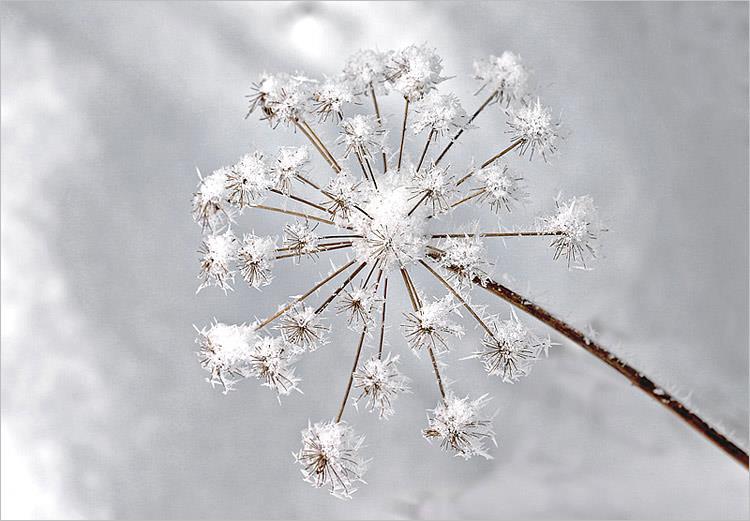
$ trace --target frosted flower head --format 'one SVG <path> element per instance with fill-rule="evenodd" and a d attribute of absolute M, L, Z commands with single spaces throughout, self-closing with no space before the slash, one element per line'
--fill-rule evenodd
<path fill-rule="evenodd" d="M 359 184 L 347 170 L 342 170 L 339 174 L 334 177 L 327 183 L 323 189 L 327 196 L 326 200 L 323 204 L 330 213 L 336 218 L 347 221 L 355 209 L 358 203 L 361 199 Z"/>
<path fill-rule="evenodd" d="M 299 452 L 294 455 L 296 460 L 301 466 L 301 472 L 305 481 L 317 488 L 326 487 L 333 496 L 343 499 L 350 499 L 356 488 L 358 482 L 364 483 L 363 478 L 368 463 L 358 454 L 364 442 L 364 437 L 357 435 L 351 427 L 344 422 L 329 421 L 312 424 L 308 424 L 308 428 L 302 431 L 302 446 Z"/>
<path fill-rule="evenodd" d="M 284 314 L 278 327 L 285 341 L 289 343 L 296 352 L 310 351 L 314 351 L 327 342 L 326 335 L 329 329 L 324 325 L 321 317 L 313 308 L 299 304 L 291 310 Z"/>
<path fill-rule="evenodd" d="M 506 50 L 499 57 L 491 55 L 487 58 L 474 61 L 474 77 L 482 83 L 481 89 L 487 88 L 496 93 L 495 98 L 499 101 L 508 104 L 512 101 L 522 99 L 526 93 L 529 75 L 519 56 Z"/>
<path fill-rule="evenodd" d="M 357 220 L 353 223 L 355 230 L 362 237 L 352 240 L 355 256 L 359 262 L 377 263 L 381 269 L 389 270 L 396 266 L 405 266 L 423 258 L 426 242 L 425 234 L 426 220 L 425 207 L 423 206 L 410 214 L 416 203 L 412 198 L 408 185 L 408 177 L 392 174 L 379 177 L 379 190 L 370 193 L 369 199 L 363 203 L 363 209 L 373 218 Z"/>
<path fill-rule="evenodd" d="M 360 391 L 360 395 L 355 399 L 355 405 L 364 399 L 368 410 L 377 413 L 380 419 L 388 419 L 394 412 L 393 403 L 400 393 L 409 392 L 408 379 L 398 370 L 399 360 L 399 355 L 393 356 L 389 353 L 384 359 L 377 356 L 372 357 L 363 363 L 353 375 L 353 386 Z"/>
<path fill-rule="evenodd" d="M 491 421 L 481 417 L 481 410 L 489 400 L 486 394 L 473 401 L 468 398 L 459 398 L 451 393 L 439 403 L 428 417 L 428 427 L 423 430 L 423 436 L 429 441 L 435 439 L 440 440 L 442 450 L 452 452 L 458 457 L 469 459 L 474 456 L 479 456 L 489 459 L 493 458 L 488 454 L 486 446 L 488 442 L 496 443 Z"/>
<path fill-rule="evenodd" d="M 480 360 L 488 374 L 500 376 L 503 382 L 512 383 L 529 374 L 533 363 L 538 360 L 542 352 L 546 353 L 550 345 L 549 340 L 542 339 L 533 334 L 528 328 L 519 321 L 514 312 L 510 320 L 502 320 L 497 317 L 492 317 L 487 321 L 492 334 L 486 333 L 482 342 L 482 349 L 474 353 L 471 358 L 476 358 Z"/>
<path fill-rule="evenodd" d="M 198 277 L 201 281 L 198 291 L 206 287 L 214 285 L 226 292 L 232 289 L 231 285 L 234 281 L 235 273 L 231 263 L 235 260 L 238 246 L 237 239 L 231 229 L 221 234 L 210 234 L 204 237 L 199 252 L 201 254 L 200 273 Z"/>
<path fill-rule="evenodd" d="M 442 298 L 423 304 L 418 311 L 410 312 L 405 314 L 406 321 L 404 325 L 405 335 L 410 347 L 415 351 L 428 347 L 440 352 L 448 351 L 449 347 L 446 340 L 448 336 L 461 337 L 465 331 L 461 326 L 450 320 L 450 314 L 457 314 L 457 306 L 451 295 L 447 295 Z"/>
<path fill-rule="evenodd" d="M 285 194 L 290 194 L 292 181 L 296 178 L 305 174 L 305 168 L 308 163 L 310 158 L 309 149 L 304 146 L 299 147 L 281 147 L 278 152 L 273 168 L 273 176 L 274 187 Z"/>
<path fill-rule="evenodd" d="M 429 92 L 414 104 L 414 113 L 411 124 L 414 134 L 418 134 L 427 129 L 432 131 L 441 136 L 457 131 L 465 126 L 467 118 L 466 112 L 461 105 L 459 98 L 454 94 L 440 94 L 436 89 Z"/>
<path fill-rule="evenodd" d="M 585 267 L 586 257 L 596 258 L 595 241 L 602 230 L 597 211 L 592 198 L 588 195 L 570 198 L 566 201 L 556 200 L 557 213 L 543 220 L 544 230 L 553 233 L 559 233 L 552 241 L 551 245 L 555 251 L 554 259 L 565 258 L 569 267 L 573 265 Z"/>
<path fill-rule="evenodd" d="M 559 123 L 553 120 L 550 110 L 537 99 L 535 103 L 521 107 L 516 111 L 511 113 L 508 121 L 509 133 L 513 141 L 522 140 L 519 149 L 521 156 L 530 150 L 530 160 L 535 153 L 540 153 L 546 162 L 549 156 L 557 151 L 557 141 L 559 137 Z"/>
<path fill-rule="evenodd" d="M 327 78 L 317 86 L 313 93 L 312 98 L 314 102 L 315 109 L 315 113 L 319 116 L 321 121 L 327 121 L 330 116 L 335 121 L 340 121 L 343 117 L 343 106 L 355 102 L 355 94 L 353 85 L 345 76 L 338 76 L 337 77 Z"/>
<path fill-rule="evenodd" d="M 294 360 L 293 350 L 289 349 L 284 340 L 277 337 L 262 337 L 255 344 L 249 355 L 248 366 L 248 373 L 262 381 L 264 386 L 268 387 L 281 395 L 288 395 L 295 390 L 299 391 L 298 385 L 300 378 L 295 375 L 295 370 L 292 364 Z"/>
<path fill-rule="evenodd" d="M 342 292 L 337 310 L 338 312 L 347 316 L 347 321 L 350 326 L 355 327 L 367 326 L 373 321 L 377 303 L 381 302 L 376 293 L 376 288 L 374 285 L 369 287 L 357 287 Z"/>
<path fill-rule="evenodd" d="M 209 372 L 210 376 L 207 380 L 212 386 L 221 385 L 225 394 L 231 390 L 236 382 L 247 375 L 248 367 L 253 346 L 257 340 L 257 336 L 254 326 L 241 325 L 229 325 L 215 321 L 210 327 L 199 330 L 196 342 L 200 347 L 199 355 L 201 366 Z"/>
<path fill-rule="evenodd" d="M 357 86 L 358 93 L 363 93 L 372 88 L 377 92 L 382 92 L 382 85 L 385 80 L 385 72 L 386 64 L 391 53 L 389 52 L 382 52 L 371 49 L 364 49 L 356 52 L 349 57 L 346 62 L 344 68 L 344 74 L 347 79 Z"/>
<path fill-rule="evenodd" d="M 272 279 L 272 271 L 275 255 L 276 244 L 275 239 L 268 237 L 260 237 L 253 234 L 244 234 L 241 246 L 237 252 L 237 256 L 240 273 L 247 284 L 254 288 L 258 288 L 270 284 Z"/>
<path fill-rule="evenodd" d="M 455 191 L 453 178 L 449 173 L 447 167 L 431 164 L 425 166 L 419 170 L 413 167 L 407 169 L 407 173 L 411 178 L 411 184 L 409 188 L 412 194 L 411 198 L 414 202 L 423 201 L 430 204 L 432 210 L 432 214 L 437 214 L 444 213 L 450 210 L 450 199 Z"/>
<path fill-rule="evenodd" d="M 269 168 L 261 151 L 256 151 L 245 155 L 227 171 L 226 186 L 228 201 L 241 209 L 245 207 L 260 203 L 274 183 L 270 175 Z"/>
<path fill-rule="evenodd" d="M 393 54 L 386 67 L 386 78 L 387 84 L 390 89 L 398 92 L 410 101 L 415 101 L 421 98 L 438 84 L 446 79 L 440 76 L 442 69 L 442 60 L 434 48 L 424 45 L 411 45 Z"/>
<path fill-rule="evenodd" d="M 484 285 L 487 279 L 487 274 L 485 270 L 488 266 L 487 260 L 487 253 L 482 240 L 477 234 L 466 233 L 464 236 L 444 238 L 441 242 L 440 249 L 444 252 L 439 260 L 440 265 L 444 267 L 449 278 L 455 280 L 461 287 L 468 288 L 474 281 Z"/>
<path fill-rule="evenodd" d="M 382 151 L 384 146 L 384 141 L 385 132 L 378 124 L 375 116 L 356 115 L 352 117 L 343 119 L 340 124 L 341 133 L 337 141 L 346 147 L 344 157 L 346 158 L 353 153 L 360 156 L 361 159 L 370 158 L 373 151 Z"/>
<path fill-rule="evenodd" d="M 302 117 L 307 110 L 310 86 L 313 81 L 301 75 L 277 74 L 265 74 L 261 75 L 260 80 L 252 86 L 254 93 L 248 96 L 250 103 L 248 115 L 258 108 L 262 111 L 261 119 L 267 119 L 270 125 L 275 128 L 281 123 L 294 124 Z"/>
<path fill-rule="evenodd" d="M 488 166 L 477 171 L 475 178 L 481 183 L 479 188 L 482 192 L 478 199 L 484 203 L 488 203 L 491 209 L 497 213 L 499 213 L 504 210 L 510 212 L 515 205 L 525 203 L 528 199 L 528 195 L 522 183 L 523 179 L 513 173 L 507 165 L 496 162 Z"/>
<path fill-rule="evenodd" d="M 193 207 L 192 212 L 194 220 L 201 225 L 203 229 L 216 230 L 231 219 L 226 206 L 228 169 L 222 168 L 205 177 L 200 177 L 200 182 L 197 190 L 193 195 Z"/>
<path fill-rule="evenodd" d="M 318 224 L 312 224 L 308 221 L 296 221 L 293 223 L 285 225 L 284 230 L 284 248 L 299 259 L 302 255 L 307 255 L 314 258 L 319 249 L 320 237 L 314 232 L 317 228 Z"/>

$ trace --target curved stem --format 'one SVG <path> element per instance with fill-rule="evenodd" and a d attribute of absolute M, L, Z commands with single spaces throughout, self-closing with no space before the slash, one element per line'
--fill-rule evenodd
<path fill-rule="evenodd" d="M 499 283 L 492 280 L 483 280 L 476 278 L 472 281 L 492 294 L 499 297 L 532 316 L 575 343 L 622 375 L 635 386 L 659 403 L 677 415 L 692 428 L 709 440 L 744 467 L 748 469 L 748 453 L 736 444 L 676 398 L 645 375 L 585 334 L 530 300 Z M 432 258 L 439 258 L 441 254 L 431 253 Z"/>

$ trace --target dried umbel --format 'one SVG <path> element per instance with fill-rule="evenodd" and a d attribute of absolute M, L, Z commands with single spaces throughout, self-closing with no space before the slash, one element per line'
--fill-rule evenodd
<path fill-rule="evenodd" d="M 487 238 L 549 237 L 555 258 L 562 257 L 572 266 L 583 265 L 596 251 L 593 243 L 601 229 L 589 196 L 557 201 L 552 214 L 525 230 L 484 230 L 472 222 L 448 231 L 442 225 L 465 204 L 473 203 L 499 214 L 522 208 L 528 196 L 520 178 L 504 162 L 512 151 L 549 158 L 557 150 L 557 124 L 547 107 L 527 97 L 528 73 L 516 55 L 507 53 L 475 63 L 475 74 L 487 98 L 469 118 L 455 94 L 443 91 L 442 60 L 429 45 L 413 45 L 398 51 L 359 51 L 348 59 L 342 73 L 316 82 L 301 74 L 264 74 L 252 89 L 250 109 L 275 127 L 284 123 L 309 141 L 309 147 L 286 146 L 271 154 L 251 150 L 233 165 L 202 178 L 193 199 L 193 215 L 203 231 L 200 285 L 231 289 L 237 270 L 250 287 L 260 289 L 272 282 L 274 271 L 297 274 L 284 268 L 287 262 L 330 260 L 331 271 L 252 326 L 216 324 L 198 331 L 202 365 L 226 392 L 241 378 L 254 377 L 281 397 L 300 389 L 294 363 L 337 337 L 330 334 L 336 322 L 326 320 L 332 312 L 358 333 L 353 363 L 342 361 L 342 372 L 351 369 L 341 405 L 333 418 L 309 424 L 302 434 L 302 448 L 295 455 L 306 481 L 348 499 L 363 476 L 362 440 L 342 418 L 350 401 L 385 419 L 393 416 L 399 396 L 409 391 L 408 379 L 399 368 L 399 354 L 384 353 L 386 330 L 401 331 L 403 338 L 390 344 L 426 355 L 436 380 L 438 399 L 423 435 L 457 457 L 487 456 L 495 438 L 489 417 L 482 411 L 488 398 L 459 398 L 441 375 L 465 328 L 458 321 L 468 320 L 482 328 L 485 337 L 473 352 L 463 353 L 500 381 L 514 382 L 528 373 L 533 363 L 545 355 L 550 342 L 533 334 L 514 314 L 507 320 L 472 304 L 470 290 L 477 285 L 490 288 Z M 511 139 L 479 165 L 450 165 L 443 159 L 461 136 L 475 128 L 477 116 L 487 108 L 502 103 Z M 246 233 L 240 241 L 228 227 L 259 212 L 272 212 L 290 217 L 276 238 Z M 405 105 L 396 149 L 384 125 L 377 96 L 395 92 Z M 437 284 L 438 292 L 416 287 L 412 273 L 418 269 Z M 405 298 L 412 310 L 400 317 L 388 312 L 388 301 Z M 329 149 L 318 127 L 336 128 L 338 135 Z M 405 153 L 406 135 L 423 140 L 412 154 Z M 323 161 L 315 167 L 309 153 L 317 153 Z M 385 327 L 396 320 L 402 327 Z"/>

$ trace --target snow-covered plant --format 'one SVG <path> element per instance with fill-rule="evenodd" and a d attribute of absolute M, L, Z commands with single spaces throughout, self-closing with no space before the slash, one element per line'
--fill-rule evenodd
<path fill-rule="evenodd" d="M 486 239 L 532 237 L 551 240 L 552 257 L 565 259 L 569 267 L 587 266 L 597 251 L 595 242 L 603 229 L 589 195 L 556 200 L 549 216 L 522 230 L 483 229 L 476 223 L 459 223 L 448 231 L 443 227 L 458 220 L 467 202 L 500 214 L 521 208 L 529 196 L 520 176 L 505 163 L 512 151 L 549 160 L 557 150 L 559 124 L 548 107 L 527 97 L 528 73 L 516 55 L 508 53 L 475 62 L 475 75 L 487 97 L 469 118 L 455 95 L 438 91 L 444 81 L 441 58 L 426 43 L 395 51 L 360 50 L 348 59 L 342 73 L 318 82 L 299 74 L 264 74 L 254 86 L 249 108 L 275 127 L 283 124 L 293 128 L 311 147 L 283 147 L 275 157 L 252 151 L 233 165 L 201 178 L 193 198 L 193 217 L 202 229 L 200 287 L 232 288 L 237 270 L 251 288 L 259 289 L 271 283 L 273 270 L 296 276 L 300 268 L 287 269 L 288 263 L 329 257 L 331 269 L 321 278 L 251 325 L 229 325 L 218 322 L 198 330 L 201 364 L 210 374 L 209 381 L 228 391 L 242 378 L 254 377 L 281 396 L 300 388 L 293 364 L 328 342 L 341 342 L 334 328 L 339 321 L 360 332 L 353 363 L 342 360 L 342 371 L 350 371 L 340 408 L 332 418 L 310 423 L 302 433 L 302 448 L 295 455 L 306 481 L 348 499 L 364 476 L 363 439 L 342 419 L 348 403 L 362 404 L 383 419 L 392 416 L 397 398 L 408 391 L 407 378 L 398 367 L 399 356 L 384 352 L 386 323 L 398 319 L 386 313 L 389 300 L 406 298 L 412 309 L 401 318 L 403 341 L 395 343 L 428 356 L 439 396 L 423 435 L 460 457 L 488 456 L 495 439 L 490 419 L 482 410 L 488 398 L 458 398 L 454 389 L 460 385 L 443 379 L 448 354 L 463 349 L 463 316 L 482 330 L 483 340 L 466 354 L 500 382 L 517 382 L 547 351 L 551 341 L 535 334 L 513 313 L 507 318 L 485 312 L 486 307 L 474 304 L 471 288 L 479 287 L 534 316 L 609 364 L 649 393 L 657 386 L 590 338 L 514 291 L 492 279 Z M 474 122 L 486 107 L 502 103 L 511 139 L 483 161 L 458 167 L 442 161 L 460 137 L 475 128 Z M 278 232 L 282 239 L 246 234 L 239 240 L 229 226 L 238 227 L 240 217 L 254 218 L 258 212 L 272 212 L 293 218 Z M 377 96 L 395 92 L 404 105 L 399 144 L 392 155 Z M 417 287 L 412 274 L 419 269 L 440 287 L 439 294 Z M 405 138 L 427 132 L 426 143 L 412 155 L 405 153 Z M 335 128 L 339 135 L 331 145 L 310 122 Z M 661 389 L 658 400 L 682 415 L 681 404 Z M 322 169 L 311 165 L 310 150 L 323 158 Z M 329 320 L 329 312 L 342 315 L 341 321 Z M 465 172 L 458 180 L 449 171 Z"/>

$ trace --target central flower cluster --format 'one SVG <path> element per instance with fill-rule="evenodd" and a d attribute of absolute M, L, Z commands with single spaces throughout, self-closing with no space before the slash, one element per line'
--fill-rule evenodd
<path fill-rule="evenodd" d="M 390 270 L 397 266 L 405 266 L 424 258 L 428 237 L 425 235 L 429 216 L 428 208 L 417 204 L 419 196 L 415 194 L 406 177 L 398 174 L 393 174 L 383 177 L 378 191 L 371 191 L 367 200 L 362 203 L 361 207 L 366 214 L 355 215 L 351 226 L 360 237 L 353 240 L 354 254 L 358 261 L 376 264 L 383 270 Z"/>

